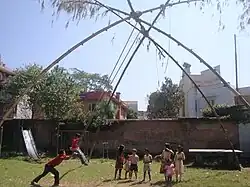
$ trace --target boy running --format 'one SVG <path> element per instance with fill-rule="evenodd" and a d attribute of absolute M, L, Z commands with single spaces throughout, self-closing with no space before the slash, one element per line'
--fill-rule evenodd
<path fill-rule="evenodd" d="M 54 176 L 54 182 L 53 186 L 59 186 L 59 173 L 57 169 L 55 167 L 62 163 L 63 160 L 66 160 L 70 158 L 70 156 L 67 156 L 64 150 L 62 150 L 64 149 L 60 150 L 58 156 L 53 159 L 46 164 L 45 165 L 43 173 L 36 177 L 31 183 L 31 185 L 37 185 L 38 182 L 49 173 L 52 173 Z"/>

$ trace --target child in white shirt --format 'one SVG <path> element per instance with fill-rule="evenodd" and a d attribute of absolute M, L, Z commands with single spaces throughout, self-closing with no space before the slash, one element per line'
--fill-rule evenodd
<path fill-rule="evenodd" d="M 144 167 L 144 176 L 143 181 L 145 181 L 146 175 L 146 173 L 148 173 L 149 179 L 150 182 L 151 180 L 151 165 L 153 158 L 152 160 L 152 155 L 149 154 L 149 150 L 147 149 L 145 149 L 145 154 L 143 159 Z"/>
<path fill-rule="evenodd" d="M 132 150 L 132 155 L 130 157 L 131 164 L 130 167 L 130 174 L 129 178 L 132 179 L 132 175 L 134 171 L 135 177 L 137 179 L 138 168 L 139 156 L 135 153 L 137 153 L 137 150 L 135 149 Z"/>

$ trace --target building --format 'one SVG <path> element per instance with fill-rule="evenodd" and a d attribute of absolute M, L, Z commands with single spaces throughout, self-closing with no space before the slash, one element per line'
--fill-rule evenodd
<path fill-rule="evenodd" d="M 250 87 L 241 87 L 243 88 L 239 88 L 239 91 L 249 104 L 250 102 Z M 242 105 L 240 104 L 243 104 L 241 100 L 239 100 L 241 99 L 237 97 L 239 96 L 235 96 L 234 98 L 236 106 L 238 104 Z"/>
<path fill-rule="evenodd" d="M 212 105 L 219 104 L 234 105 L 235 101 L 234 100 L 234 94 L 226 87 L 224 85 L 214 73 L 208 69 L 208 70 L 203 71 L 199 74 L 192 74 L 191 71 L 191 65 L 185 62 L 183 66 L 185 70 L 191 77 L 196 83 L 209 101 Z M 183 106 L 180 111 L 180 116 L 183 117 L 202 117 L 202 110 L 209 106 L 208 105 L 202 96 L 193 84 L 185 74 L 183 73 L 182 77 L 180 81 L 180 86 L 182 89 L 184 93 L 184 102 Z M 220 67 L 219 65 L 213 68 L 216 70 L 220 75 Z"/>
<path fill-rule="evenodd" d="M 124 101 L 125 104 L 131 109 L 135 112 L 138 113 L 138 101 Z"/>
<path fill-rule="evenodd" d="M 103 97 L 103 101 L 104 100 L 108 101 L 112 94 L 111 92 L 95 91 L 93 91 L 89 92 L 81 93 L 80 96 L 81 101 L 84 103 L 85 109 L 87 111 L 93 111 L 96 106 L 99 102 L 100 98 Z M 116 114 L 114 117 L 114 119 L 126 119 L 127 117 L 128 106 L 120 99 L 120 93 L 118 92 L 111 98 L 111 102 L 116 106 L 117 112 L 116 110 Z"/>
<path fill-rule="evenodd" d="M 138 111 L 138 119 L 143 120 L 147 120 L 148 119 L 147 115 L 147 111 Z"/>
<path fill-rule="evenodd" d="M 24 119 L 30 119 L 32 116 L 32 111 L 30 107 L 28 106 L 27 101 L 27 97 L 24 97 L 21 102 L 19 102 L 17 106 L 13 109 L 13 111 L 9 117 L 9 118 Z M 6 66 L 2 61 L 0 55 L 0 89 L 2 89 L 4 84 L 10 76 L 14 76 L 15 74 L 13 71 L 6 67 Z M 4 103 L 0 103 L 0 116 L 3 117 L 4 113 L 9 109 L 11 101 L 8 101 Z M 1 95 L 1 97 L 8 97 L 5 95 Z"/>

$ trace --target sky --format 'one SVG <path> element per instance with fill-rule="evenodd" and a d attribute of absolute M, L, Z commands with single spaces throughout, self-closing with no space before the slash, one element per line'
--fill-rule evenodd
<path fill-rule="evenodd" d="M 63 13 L 56 18 L 52 16 L 53 9 L 48 6 L 42 11 L 39 3 L 35 0 L 24 0 L 20 1 L 12 0 L 2 0 L 0 4 L 0 52 L 2 60 L 8 67 L 13 69 L 31 63 L 36 63 L 46 66 L 74 45 L 99 29 L 108 25 L 109 21 L 113 22 L 120 19 L 114 16 L 109 15 L 96 21 L 95 19 L 86 19 L 79 22 L 71 22 L 67 28 L 65 26 L 71 16 Z M 239 87 L 250 86 L 249 71 L 249 61 L 250 53 L 247 52 L 250 46 L 250 38 L 247 30 L 241 32 L 238 27 L 239 23 L 238 17 L 241 9 L 236 4 L 232 3 L 229 7 L 224 8 L 222 15 L 222 20 L 225 25 L 225 29 L 221 31 L 218 25 L 220 15 L 215 6 L 209 5 L 202 11 L 194 5 L 178 5 L 167 10 L 165 18 L 161 17 L 156 26 L 172 35 L 196 52 L 212 66 L 220 65 L 222 77 L 235 86 L 234 44 L 233 35 L 237 33 L 237 45 L 239 69 Z M 152 44 L 148 52 L 146 46 L 148 42 L 145 40 L 142 47 L 140 48 L 124 76 L 119 86 L 117 91 L 121 92 L 121 96 L 123 100 L 139 101 L 139 110 L 146 110 L 147 106 L 147 95 L 157 90 L 160 86 L 165 77 L 170 77 L 175 83 L 179 83 L 182 74 L 180 69 L 175 65 L 173 61 L 165 59 L 163 60 L 158 59 L 155 49 Z M 108 31 L 103 33 L 77 49 L 59 63 L 59 65 L 68 68 L 77 68 L 91 73 L 110 74 L 132 29 L 128 24 L 124 23 Z M 198 73 L 207 68 L 186 51 L 152 29 L 150 35 L 173 55 L 180 64 L 187 62 L 192 65 L 191 70 L 192 73 Z M 144 0 L 142 4 L 139 0 L 132 0 L 135 10 L 142 10 L 154 7 L 164 3 L 164 0 Z M 129 12 L 129 9 L 125 0 L 105 0 L 104 3 Z M 157 12 L 143 16 L 148 22 L 152 22 Z M 135 38 L 136 32 L 131 39 Z"/>

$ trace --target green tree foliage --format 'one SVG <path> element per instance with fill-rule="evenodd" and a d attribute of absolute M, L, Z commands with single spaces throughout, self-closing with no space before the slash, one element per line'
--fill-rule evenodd
<path fill-rule="evenodd" d="M 73 79 L 67 70 L 61 67 L 57 66 L 56 66 L 49 72 L 47 77 L 45 81 L 44 89 L 40 90 L 41 106 L 47 118 L 52 119 L 63 119 L 68 116 L 67 115 L 68 111 L 72 108 L 72 104 L 74 104 L 75 100 L 75 99 L 79 94 L 77 87 Z"/>
<path fill-rule="evenodd" d="M 28 103 L 31 108 L 33 112 L 36 111 L 43 113 L 45 118 L 52 119 L 70 119 L 79 121 L 84 121 L 86 118 L 86 111 L 84 110 L 84 106 L 80 99 L 79 95 L 81 90 L 103 90 L 106 88 L 110 89 L 112 87 L 109 83 L 107 75 L 102 76 L 98 74 L 91 74 L 84 72 L 75 72 L 71 73 L 63 67 L 55 66 L 50 72 L 46 73 L 42 79 L 37 83 L 35 85 L 27 95 Z M 16 76 L 10 77 L 3 87 L 0 98 L 2 103 L 7 102 L 6 100 L 14 100 L 14 98 L 19 97 L 29 84 L 33 84 L 36 77 L 42 71 L 42 67 L 36 64 L 31 64 L 21 68 L 15 70 Z M 100 116 L 106 117 L 103 113 L 104 109 L 99 111 Z M 6 94 L 12 98 L 7 98 Z M 107 117 L 111 115 L 108 112 Z M 99 108 L 104 106 L 100 105 Z"/>
<path fill-rule="evenodd" d="M 138 119 L 138 113 L 133 110 L 130 108 L 129 107 L 127 115 L 127 119 Z"/>
<path fill-rule="evenodd" d="M 238 122 L 242 122 L 245 123 L 250 121 L 250 112 L 245 106 L 239 105 L 234 106 L 222 105 L 215 105 L 213 106 L 215 110 L 219 117 L 227 118 L 230 119 L 234 120 Z M 202 112 L 203 117 L 216 117 L 214 113 L 211 109 L 212 108 L 205 108 Z"/>
<path fill-rule="evenodd" d="M 160 90 L 152 93 L 149 95 L 147 112 L 148 114 L 148 118 L 151 119 L 160 118 L 177 117 L 179 113 L 179 111 L 183 103 L 184 97 L 183 93 L 177 84 L 174 84 L 170 78 L 165 78 L 165 80 L 162 85 Z"/>
<path fill-rule="evenodd" d="M 101 101 L 96 107 L 93 112 L 89 113 L 88 118 L 88 125 L 89 123 L 92 127 L 96 127 L 106 123 L 106 119 L 114 119 L 117 109 L 113 103 L 111 102 L 108 106 L 108 102 L 106 101 Z"/>
<path fill-rule="evenodd" d="M 36 64 L 32 64 L 28 65 L 23 68 L 19 68 L 13 72 L 17 73 L 16 74 L 15 76 L 10 77 L 4 85 L 2 92 L 9 95 L 8 100 L 11 98 L 12 101 L 21 94 L 26 89 L 29 84 L 33 84 L 35 80 L 35 79 L 42 70 L 42 67 Z M 44 79 L 35 84 L 35 85 L 32 89 L 28 94 L 28 104 L 30 105 L 31 109 L 35 106 L 35 104 L 41 102 L 39 101 L 40 97 L 40 90 L 44 89 Z M 47 74 L 44 76 L 47 77 Z"/>
<path fill-rule="evenodd" d="M 81 91 L 85 92 L 89 91 L 98 90 L 104 91 L 102 90 L 112 90 L 112 86 L 109 79 L 108 75 L 102 75 L 95 73 L 94 74 L 85 72 L 75 68 L 73 71 L 72 76 L 75 81 L 79 87 L 79 88 L 83 89 Z"/>

